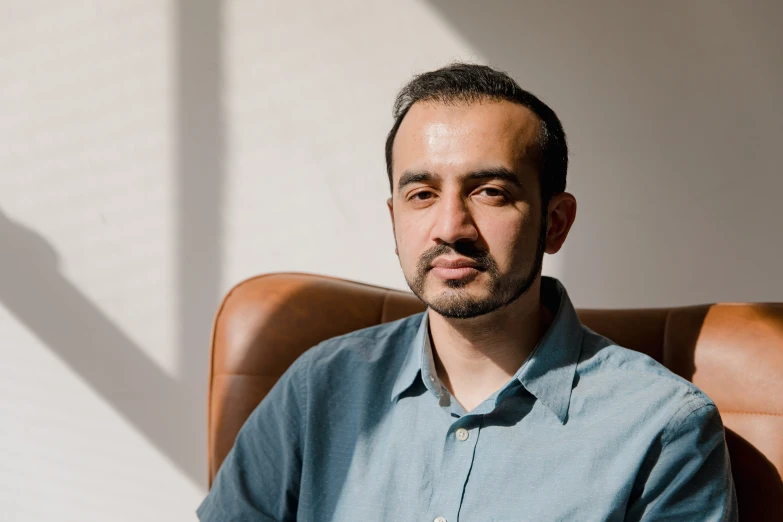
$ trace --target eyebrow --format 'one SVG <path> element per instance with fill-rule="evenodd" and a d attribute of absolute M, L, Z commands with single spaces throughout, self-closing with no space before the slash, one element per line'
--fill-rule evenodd
<path fill-rule="evenodd" d="M 468 181 L 476 181 L 499 180 L 507 182 L 517 187 L 521 188 L 522 186 L 516 174 L 509 170 L 503 167 L 496 167 L 469 172 L 465 175 L 461 176 L 461 180 Z M 406 186 L 415 183 L 437 181 L 441 179 L 441 177 L 428 171 L 407 171 L 402 174 L 398 183 L 398 191 L 400 191 Z"/>

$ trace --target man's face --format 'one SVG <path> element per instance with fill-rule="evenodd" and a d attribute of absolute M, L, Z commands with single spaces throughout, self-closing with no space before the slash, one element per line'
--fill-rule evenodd
<path fill-rule="evenodd" d="M 505 101 L 485 101 L 478 103 L 448 105 L 436 102 L 418 102 L 411 107 L 399 128 L 393 147 L 393 193 L 389 203 L 398 255 L 405 278 L 414 293 L 432 309 L 445 317 L 468 318 L 486 314 L 511 303 L 527 291 L 539 275 L 545 246 L 546 223 L 542 216 L 539 185 L 536 168 L 537 148 L 535 143 L 539 130 L 538 118 L 524 106 Z"/>

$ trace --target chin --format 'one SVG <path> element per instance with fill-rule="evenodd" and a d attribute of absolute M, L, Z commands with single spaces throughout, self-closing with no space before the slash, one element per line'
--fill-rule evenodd
<path fill-rule="evenodd" d="M 455 292 L 450 295 L 441 294 L 434 299 L 425 303 L 433 310 L 444 317 L 452 319 L 469 319 L 481 316 L 492 312 L 502 305 L 492 298 L 478 298 L 466 295 L 459 295 Z"/>
<path fill-rule="evenodd" d="M 447 280 L 439 282 L 437 289 L 431 289 L 424 294 L 425 302 L 435 304 L 440 303 L 469 302 L 481 302 L 489 299 L 492 297 L 486 289 L 480 289 L 475 287 L 471 288 L 474 285 L 454 283 L 455 280 Z"/>
<path fill-rule="evenodd" d="M 482 281 L 478 275 L 477 277 L 458 279 L 447 279 L 433 278 L 431 286 L 437 292 L 458 291 L 462 294 L 467 294 L 479 298 L 483 295 L 489 294 L 490 286 L 486 281 Z"/>

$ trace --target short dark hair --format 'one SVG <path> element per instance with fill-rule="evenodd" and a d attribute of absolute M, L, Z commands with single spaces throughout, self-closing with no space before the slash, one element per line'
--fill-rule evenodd
<path fill-rule="evenodd" d="M 484 65 L 460 63 L 454 63 L 440 69 L 415 76 L 397 95 L 393 109 L 394 124 L 387 137 L 385 150 L 387 171 L 392 192 L 392 151 L 395 138 L 402 121 L 412 106 L 418 101 L 435 101 L 445 103 L 461 102 L 470 103 L 485 100 L 505 100 L 525 106 L 540 119 L 538 171 L 544 213 L 552 196 L 565 191 L 568 160 L 568 152 L 566 138 L 561 122 L 553 110 L 533 94 L 523 89 L 506 73 Z"/>

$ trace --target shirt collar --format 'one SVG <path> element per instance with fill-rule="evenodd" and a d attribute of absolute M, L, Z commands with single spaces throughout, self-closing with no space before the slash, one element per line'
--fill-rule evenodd
<path fill-rule="evenodd" d="M 556 278 L 542 277 L 541 286 L 542 303 L 551 311 L 556 311 L 552 322 L 534 350 L 520 368 L 515 377 L 525 388 L 552 411 L 562 423 L 566 422 L 575 372 L 581 352 L 583 329 L 575 310 L 564 287 Z"/>
<path fill-rule="evenodd" d="M 553 321 L 533 351 L 514 376 L 525 388 L 555 414 L 562 423 L 566 423 L 573 381 L 581 349 L 583 332 L 581 323 L 563 285 L 555 278 L 543 276 L 541 280 L 541 298 L 544 305 L 550 310 L 555 311 Z M 418 331 L 409 344 L 407 355 L 393 388 L 391 399 L 396 400 L 400 394 L 409 388 L 419 374 L 430 376 L 434 376 L 434 372 L 428 326 L 428 313 L 424 312 Z M 439 396 L 438 386 L 423 377 L 424 385 L 435 395 Z"/>
<path fill-rule="evenodd" d="M 406 357 L 392 390 L 391 400 L 394 401 L 405 391 L 412 385 L 422 368 L 422 359 L 428 357 L 432 357 L 429 340 L 428 317 L 428 312 L 425 311 L 416 334 L 409 343 Z"/>

